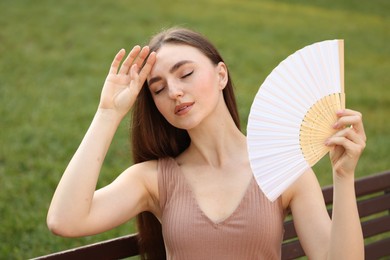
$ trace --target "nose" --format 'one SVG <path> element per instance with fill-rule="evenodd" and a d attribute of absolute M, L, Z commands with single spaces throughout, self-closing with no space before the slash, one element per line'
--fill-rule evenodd
<path fill-rule="evenodd" d="M 178 84 L 172 83 L 168 85 L 168 89 L 169 97 L 173 99 L 176 99 L 183 96 L 183 94 L 184 94 L 182 89 Z"/>

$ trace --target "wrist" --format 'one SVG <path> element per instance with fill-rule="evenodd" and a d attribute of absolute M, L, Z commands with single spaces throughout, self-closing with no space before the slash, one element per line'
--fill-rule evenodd
<path fill-rule="evenodd" d="M 354 176 L 354 172 L 345 172 L 341 173 L 339 172 L 333 171 L 333 181 L 335 185 L 343 183 L 350 184 L 354 184 L 355 179 Z"/>
<path fill-rule="evenodd" d="M 101 120 L 113 125 L 118 126 L 122 120 L 124 116 L 117 112 L 111 109 L 107 109 L 99 108 L 98 109 L 95 114 L 95 119 Z"/>

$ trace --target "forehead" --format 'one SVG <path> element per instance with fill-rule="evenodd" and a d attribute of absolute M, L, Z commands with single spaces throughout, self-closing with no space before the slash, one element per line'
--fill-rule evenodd
<path fill-rule="evenodd" d="M 204 62 L 209 59 L 200 51 L 196 48 L 188 45 L 172 44 L 165 44 L 157 51 L 156 62 L 153 67 L 151 74 L 153 74 L 164 70 L 168 70 L 174 65 L 178 62 L 185 60 L 188 60 L 196 63 L 199 62 Z"/>

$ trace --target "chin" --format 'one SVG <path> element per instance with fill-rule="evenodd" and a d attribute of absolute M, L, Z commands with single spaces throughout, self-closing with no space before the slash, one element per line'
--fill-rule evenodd
<path fill-rule="evenodd" d="M 188 131 L 189 130 L 193 129 L 199 125 L 199 122 L 191 120 L 177 120 L 179 121 L 171 122 L 170 122 L 173 126 L 179 129 L 186 130 Z"/>

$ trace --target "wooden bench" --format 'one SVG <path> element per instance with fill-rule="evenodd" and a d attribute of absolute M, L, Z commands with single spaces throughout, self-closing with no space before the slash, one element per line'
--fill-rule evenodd
<path fill-rule="evenodd" d="M 367 260 L 390 256 L 390 171 L 389 171 L 358 179 L 355 181 L 356 195 L 358 202 L 358 208 L 365 240 L 365 259 Z M 121 259 L 138 255 L 137 234 L 133 234 L 121 237 L 97 243 L 36 258 L 37 259 Z M 297 237 L 291 217 L 287 219 L 284 224 L 285 231 L 284 240 L 282 247 L 282 259 L 294 259 L 305 255 Z M 331 214 L 331 209 L 333 193 L 333 186 L 327 186 L 322 189 L 325 201 L 329 209 L 329 214 Z"/>

